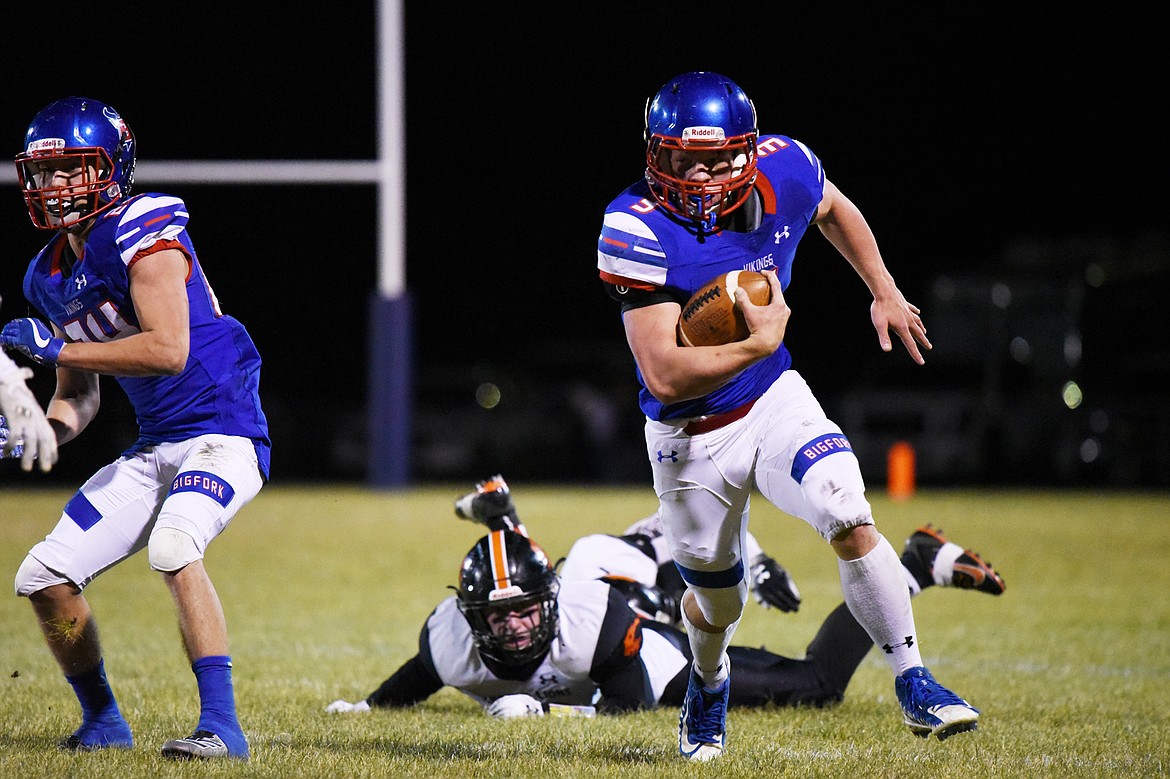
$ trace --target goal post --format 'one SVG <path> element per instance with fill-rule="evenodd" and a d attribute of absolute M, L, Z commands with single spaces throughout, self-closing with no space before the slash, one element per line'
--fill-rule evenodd
<path fill-rule="evenodd" d="M 411 422 L 413 414 L 413 308 L 405 280 L 405 233 L 404 28 L 403 0 L 376 0 L 377 113 L 377 160 L 137 160 L 134 183 L 224 185 L 375 184 L 377 192 L 377 284 L 370 297 L 368 309 L 367 400 L 367 482 L 377 488 L 407 487 L 411 479 Z M 0 166 L 0 186 L 17 183 L 13 166 Z"/>

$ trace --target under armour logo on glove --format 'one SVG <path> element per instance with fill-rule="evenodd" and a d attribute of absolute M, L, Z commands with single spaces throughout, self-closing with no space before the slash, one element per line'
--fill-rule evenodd
<path fill-rule="evenodd" d="M 761 553 L 752 559 L 750 568 L 753 595 L 760 604 L 767 608 L 775 607 L 784 612 L 794 612 L 798 610 L 801 602 L 799 591 L 788 572 L 776 561 L 768 555 Z"/>
<path fill-rule="evenodd" d="M 544 716 L 544 711 L 542 705 L 538 700 L 526 694 L 510 694 L 496 699 L 487 706 L 487 713 L 492 716 L 506 719 L 530 716 Z"/>
<path fill-rule="evenodd" d="M 39 364 L 54 367 L 65 343 L 62 339 L 56 338 L 45 324 L 34 318 L 24 318 L 11 321 L 0 330 L 0 344 L 11 347 L 21 352 Z"/>

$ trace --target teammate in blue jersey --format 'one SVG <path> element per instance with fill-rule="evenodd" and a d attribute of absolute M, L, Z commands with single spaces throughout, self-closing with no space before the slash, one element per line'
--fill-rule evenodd
<path fill-rule="evenodd" d="M 220 602 L 202 562 L 206 549 L 269 478 L 270 440 L 258 393 L 260 357 L 243 324 L 221 312 L 187 230 L 189 215 L 182 199 L 161 193 L 130 194 L 135 160 L 135 136 L 114 108 L 92 99 L 71 97 L 49 104 L 29 124 L 24 151 L 15 158 L 20 183 L 34 226 L 54 234 L 29 265 L 24 282 L 25 298 L 44 318 L 13 319 L 0 330 L 0 343 L 56 370 L 57 387 L 46 412 L 61 445 L 79 435 L 99 409 L 99 373 L 115 376 L 135 409 L 140 430 L 137 441 L 114 462 L 98 470 L 68 502 L 55 529 L 31 550 L 15 576 L 16 593 L 30 599 L 47 643 L 81 704 L 82 725 L 60 745 L 74 751 L 132 747 L 134 739 L 107 680 L 95 619 L 82 592 L 99 574 L 146 548 L 150 567 L 160 572 L 176 604 L 181 635 L 197 684 L 202 709 L 192 735 L 165 742 L 161 753 L 170 759 L 249 757 L 249 746 L 237 717 L 226 623 Z"/>
<path fill-rule="evenodd" d="M 826 178 L 819 158 L 803 143 L 781 135 L 759 135 L 754 105 L 738 85 L 716 72 L 689 72 L 668 81 L 648 103 L 645 116 L 646 166 L 644 178 L 620 194 L 606 209 L 597 248 L 600 278 L 621 306 L 625 334 L 636 363 L 647 448 L 662 520 L 673 559 L 688 586 L 681 608 L 695 662 L 679 725 L 679 751 L 690 760 L 710 760 L 723 754 L 730 666 L 726 653 L 748 597 L 743 542 L 753 488 L 782 510 L 808 522 L 834 548 L 847 605 L 889 662 L 906 723 L 916 735 L 944 737 L 976 727 L 979 711 L 934 680 L 923 664 L 909 598 L 895 550 L 875 528 L 859 465 L 841 429 L 827 417 L 793 364 L 783 340 L 789 313 L 784 297 L 798 242 L 814 224 L 853 267 L 872 292 L 871 318 L 882 350 L 890 351 L 892 329 L 917 363 L 924 363 L 919 346 L 931 348 L 918 308 L 907 302 L 887 269 L 862 212 Z M 741 270 L 762 270 L 771 282 L 772 302 L 758 307 L 736 292 L 751 334 L 745 340 L 721 346 L 682 347 L 675 333 L 681 305 L 702 285 L 720 274 Z"/>

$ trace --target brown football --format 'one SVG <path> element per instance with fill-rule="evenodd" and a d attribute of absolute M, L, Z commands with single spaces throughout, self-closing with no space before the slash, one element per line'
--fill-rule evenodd
<path fill-rule="evenodd" d="M 740 285 L 746 290 L 752 303 L 756 305 L 767 305 L 771 299 L 771 290 L 768 280 L 762 273 L 753 271 L 733 271 L 714 278 L 697 291 L 682 308 L 678 324 L 679 342 L 685 346 L 705 346 L 725 344 L 745 339 L 750 335 L 743 315 L 735 301 L 735 289 Z"/>

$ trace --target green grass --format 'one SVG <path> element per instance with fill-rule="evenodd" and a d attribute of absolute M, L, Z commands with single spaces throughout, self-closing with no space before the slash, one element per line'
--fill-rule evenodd
<path fill-rule="evenodd" d="M 462 696 L 447 689 L 413 710 L 345 716 L 322 713 L 330 700 L 362 698 L 414 653 L 421 623 L 455 580 L 459 560 L 478 537 L 477 528 L 454 518 L 451 505 L 465 484 L 388 494 L 356 488 L 269 487 L 211 547 L 207 565 L 229 615 L 239 710 L 253 750 L 250 764 L 171 765 L 157 755 L 162 741 L 189 732 L 198 717 L 194 679 L 182 654 L 169 596 L 142 554 L 101 577 L 87 593 L 101 627 L 109 676 L 138 742 L 133 751 L 77 755 L 59 753 L 52 745 L 79 721 L 76 701 L 44 646 L 28 604 L 12 595 L 0 598 L 0 777 L 351 776 L 499 777 L 514 776 L 657 776 L 671 775 L 875 777 L 1138 777 L 1170 774 L 1170 496 L 1154 493 L 927 491 L 898 504 L 876 491 L 870 495 L 879 526 L 897 548 L 916 526 L 931 520 L 956 540 L 985 554 L 1004 575 L 1009 589 L 1002 597 L 934 588 L 914 601 L 924 659 L 940 679 L 984 711 L 981 729 L 943 742 L 917 740 L 902 726 L 889 670 L 875 652 L 865 660 L 840 706 L 825 710 L 732 710 L 728 754 L 716 764 L 692 767 L 676 758 L 676 710 L 592 719 L 493 720 Z M 788 616 L 750 604 L 735 641 L 798 656 L 840 594 L 832 553 L 805 524 L 781 514 L 757 496 L 751 525 L 763 546 L 791 570 L 805 599 L 800 613 Z M 618 531 L 655 507 L 649 487 L 624 489 L 563 488 L 512 483 L 518 506 L 533 535 L 555 559 L 584 531 Z M 0 493 L 0 570 L 8 583 L 28 548 L 51 528 L 69 492 L 16 490 L 9 482 Z"/>

